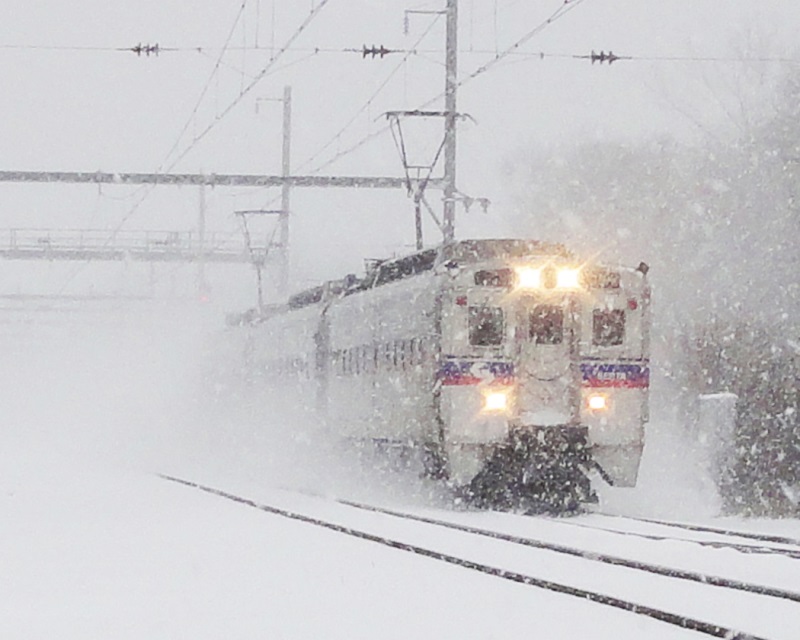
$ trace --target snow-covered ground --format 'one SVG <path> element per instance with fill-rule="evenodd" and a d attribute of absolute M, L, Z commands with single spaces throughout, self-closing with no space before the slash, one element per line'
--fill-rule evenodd
<path fill-rule="evenodd" d="M 247 428 L 235 434 L 236 418 L 214 432 L 215 420 L 204 421 L 205 403 L 196 379 L 204 330 L 220 319 L 196 310 L 172 308 L 165 314 L 127 310 L 103 312 L 101 320 L 78 314 L 43 323 L 43 314 L 2 324 L 0 376 L 4 387 L 0 441 L 0 637 L 5 638 L 366 638 L 519 638 L 672 639 L 701 637 L 696 633 L 597 604 L 484 575 L 272 515 L 163 480 L 157 472 L 179 474 L 265 502 L 339 520 L 351 526 L 461 554 L 516 570 L 632 597 L 655 597 L 649 604 L 680 608 L 702 619 L 749 621 L 772 611 L 774 638 L 789 638 L 800 625 L 797 602 L 762 603 L 756 597 L 739 593 L 693 597 L 679 581 L 635 579 L 623 571 L 540 553 L 536 557 L 478 544 L 471 539 L 348 509 L 327 500 L 280 491 L 275 486 L 309 476 L 314 489 L 336 494 L 351 487 L 357 495 L 413 506 L 414 494 L 400 487 L 368 486 L 363 471 L 329 485 L 321 481 L 324 459 L 304 453 L 304 446 Z M 798 591 L 799 560 L 744 557 L 728 549 L 709 554 L 684 542 L 628 541 L 575 528 L 569 541 L 558 522 L 492 514 L 449 514 L 452 518 L 523 534 L 552 537 L 605 552 L 622 553 Z M 640 489 L 606 495 L 607 503 L 618 511 L 709 520 L 712 503 L 700 480 L 683 478 L 679 472 L 691 467 L 674 450 L 676 434 L 664 423 L 653 425 Z M 726 521 L 723 525 L 800 537 L 800 521 Z M 317 473 L 305 474 L 305 465 L 314 465 Z"/>

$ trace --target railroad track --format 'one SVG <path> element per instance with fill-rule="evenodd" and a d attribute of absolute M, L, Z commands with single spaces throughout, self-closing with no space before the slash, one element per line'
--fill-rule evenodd
<path fill-rule="evenodd" d="M 578 522 L 571 520 L 560 521 L 565 525 L 603 531 L 620 535 L 659 541 L 683 541 L 706 547 L 718 549 L 728 548 L 742 553 L 753 554 L 768 554 L 784 556 L 794 559 L 800 559 L 800 541 L 792 538 L 717 528 L 636 517 L 597 514 L 603 517 L 623 521 L 640 522 L 683 531 L 713 534 L 727 539 L 711 540 L 655 533 L 647 533 L 621 529 L 617 527 L 588 522 Z M 747 542 L 751 540 L 763 544 L 756 544 Z M 776 543 L 784 546 L 774 546 Z"/>
<path fill-rule="evenodd" d="M 791 545 L 796 546 L 800 549 L 800 540 L 787 537 L 726 529 L 688 523 L 684 523 L 644 518 L 634 518 L 626 516 L 618 516 L 614 515 L 609 517 L 619 518 L 655 524 L 697 532 L 712 533 L 727 536 L 754 540 L 764 542 Z"/>
<path fill-rule="evenodd" d="M 166 480 L 278 516 L 301 522 L 405 552 L 443 562 L 494 577 L 575 597 L 657 620 L 664 623 L 710 636 L 732 640 L 766 640 L 766 637 L 748 634 L 725 625 L 670 611 L 665 608 L 650 606 L 603 592 L 504 568 L 452 553 L 435 549 L 427 544 L 412 543 L 398 538 L 394 535 L 388 536 L 284 508 L 262 503 L 215 488 L 172 476 L 161 475 Z M 418 523 L 441 530 L 450 530 L 499 542 L 561 554 L 587 561 L 702 585 L 709 588 L 717 588 L 746 593 L 750 597 L 766 598 L 778 602 L 800 602 L 800 594 L 782 589 L 641 562 L 500 532 L 351 501 L 337 501 L 344 506 L 398 520 Z"/>
<path fill-rule="evenodd" d="M 787 590 L 710 575 L 703 573 L 666 567 L 648 562 L 638 561 L 545 541 L 462 524 L 440 519 L 408 513 L 346 500 L 337 500 L 339 503 L 356 508 L 443 527 L 528 547 L 536 548 L 577 557 L 596 562 L 633 569 L 667 577 L 772 597 L 794 601 L 800 603 L 800 593 Z"/>

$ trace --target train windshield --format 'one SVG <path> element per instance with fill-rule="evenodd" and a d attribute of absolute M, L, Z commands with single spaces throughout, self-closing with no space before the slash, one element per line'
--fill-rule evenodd
<path fill-rule="evenodd" d="M 474 277 L 474 281 L 477 286 L 510 288 L 514 282 L 514 271 L 505 267 L 504 269 L 488 270 L 480 270 L 475 273 Z"/>
<path fill-rule="evenodd" d="M 498 307 L 480 306 L 471 306 L 469 309 L 469 336 L 470 344 L 476 346 L 495 346 L 503 343 L 504 331 L 504 314 L 502 309 Z"/>
<path fill-rule="evenodd" d="M 614 346 L 623 344 L 625 332 L 625 310 L 617 309 L 606 310 L 598 309 L 593 310 L 593 344 L 599 346 Z"/>
<path fill-rule="evenodd" d="M 561 306 L 541 304 L 543 305 L 537 305 L 531 310 L 529 320 L 529 337 L 535 344 L 550 345 L 562 344 L 564 336 L 564 311 Z"/>

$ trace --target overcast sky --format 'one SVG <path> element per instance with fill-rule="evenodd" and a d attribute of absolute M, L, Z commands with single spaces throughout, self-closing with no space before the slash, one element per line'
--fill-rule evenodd
<path fill-rule="evenodd" d="M 268 75 L 241 99 L 241 91 L 293 34 L 319 0 L 248 0 L 237 22 L 242 1 L 152 0 L 6 0 L 0 35 L 0 144 L 3 170 L 153 171 L 279 173 L 281 110 L 277 101 L 285 85 L 293 86 L 293 169 L 305 174 L 381 126 L 384 111 L 416 108 L 443 90 L 444 19 L 414 14 L 404 35 L 404 9 L 438 10 L 445 2 L 330 0 Z M 654 135 L 691 140 L 698 126 L 727 127 L 725 109 L 710 88 L 721 78 L 753 71 L 753 66 L 734 62 L 658 61 L 657 57 L 800 57 L 794 47 L 800 8 L 793 0 L 708 0 L 645 2 L 638 0 L 573 0 L 576 6 L 524 45 L 522 52 L 545 52 L 544 58 L 511 56 L 461 88 L 458 109 L 476 118 L 459 130 L 459 189 L 471 195 L 489 197 L 494 203 L 488 216 L 473 212 L 459 218 L 458 235 L 513 235 L 504 224 L 503 162 L 527 148 L 590 140 L 638 140 Z M 414 241 L 411 208 L 403 193 L 295 191 L 293 233 L 296 282 L 338 275 L 337 269 L 356 269 L 362 257 L 402 250 Z M 136 202 L 133 188 L 5 185 L 0 185 L 0 227 L 114 227 Z M 460 76 L 465 77 L 536 27 L 561 6 L 562 0 L 462 0 L 460 4 Z M 198 197 L 195 189 L 155 189 L 126 224 L 126 228 L 190 228 L 194 223 Z M 392 136 L 385 134 L 321 171 L 333 175 L 402 175 Z M 266 205 L 277 192 L 218 189 L 209 194 L 210 228 L 235 228 L 234 209 Z M 339 50 L 373 43 L 391 48 L 410 48 L 430 29 L 404 64 L 402 52 L 376 61 Z M 644 58 L 600 66 L 569 57 L 594 50 Z M 179 49 L 150 58 L 110 49 L 131 47 L 139 43 Z M 420 161 L 438 141 L 427 132 L 408 133 Z M 238 99 L 238 104 L 197 144 L 192 140 Z M 193 109 L 205 87 L 206 94 L 193 116 Z M 230 33 L 229 50 L 219 58 Z M 172 161 L 191 146 L 175 166 Z M 383 91 L 375 93 L 394 71 Z"/>

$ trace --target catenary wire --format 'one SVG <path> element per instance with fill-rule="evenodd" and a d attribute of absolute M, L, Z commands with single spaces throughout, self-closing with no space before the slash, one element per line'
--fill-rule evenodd
<path fill-rule="evenodd" d="M 213 81 L 221 66 L 223 58 L 226 52 L 244 12 L 248 0 L 243 0 L 240 6 L 232 26 L 229 32 L 222 49 L 219 54 L 215 64 L 207 80 L 200 93 L 190 114 L 172 146 L 166 155 L 165 159 L 161 164 L 157 170 L 158 173 L 163 166 L 178 147 L 184 135 L 188 129 L 196 115 Z"/>
<path fill-rule="evenodd" d="M 496 64 L 519 49 L 523 45 L 556 21 L 581 4 L 585 0 L 563 0 L 562 4 L 545 20 L 524 35 L 512 45 L 486 63 L 482 65 L 463 79 L 459 80 L 456 85 L 458 89 L 475 78 L 490 70 Z M 384 126 L 366 135 L 354 144 L 339 152 L 325 162 L 314 169 L 311 173 L 316 173 L 357 150 L 373 139 L 386 132 L 390 127 Z M 424 109 L 444 96 L 446 92 L 441 92 L 417 108 Z"/>
<path fill-rule="evenodd" d="M 178 135 L 175 142 L 157 168 L 155 173 L 161 173 L 170 156 L 174 153 L 196 114 L 219 68 L 223 57 L 237 27 L 246 6 L 248 0 L 242 0 L 241 4 L 218 58 L 185 124 Z M 139 209 L 155 188 L 155 185 L 143 185 L 136 189 L 132 195 L 134 202 L 113 230 L 105 244 L 112 242 L 127 222 Z M 87 263 L 76 266 L 59 289 L 59 294 L 64 292 L 77 275 L 85 268 Z"/>
<path fill-rule="evenodd" d="M 775 63 L 795 65 L 800 64 L 800 58 L 781 56 L 704 56 L 659 55 L 643 54 L 621 56 L 625 61 L 656 62 L 736 63 L 740 64 L 757 63 Z M 132 52 L 132 47 L 119 47 L 56 45 L 0 44 L 0 50 L 31 50 L 54 51 L 96 52 Z M 294 47 L 286 49 L 286 53 L 329 54 L 363 54 L 363 48 L 345 47 L 316 47 Z M 516 50 L 507 52 L 503 55 L 537 59 L 560 58 L 586 58 L 585 54 L 525 51 Z M 196 53 L 208 57 L 222 49 L 217 47 L 202 45 L 201 46 L 159 47 L 159 52 Z M 427 55 L 442 55 L 444 50 L 436 48 L 392 48 L 391 53 L 415 55 L 423 58 Z M 484 49 L 471 48 L 458 50 L 458 56 L 479 55 L 498 55 L 494 49 Z M 234 51 L 267 52 L 272 48 L 260 46 L 229 46 L 225 49 L 228 53 Z M 220 65 L 242 74 L 240 69 L 223 61 Z"/>
<path fill-rule="evenodd" d="M 241 101 L 272 69 L 285 52 L 289 50 L 292 44 L 303 32 L 330 0 L 321 0 L 317 5 L 313 7 L 309 14 L 281 49 L 273 56 L 265 67 L 241 90 L 239 94 L 207 127 L 197 134 L 189 145 L 175 160 L 170 166 L 174 166 L 181 160 L 221 121 L 238 105 Z"/>
<path fill-rule="evenodd" d="M 414 51 L 416 46 L 422 42 L 433 29 L 438 22 L 440 16 L 436 16 L 431 22 L 428 27 L 404 56 L 399 64 L 394 67 L 385 79 L 361 107 L 341 128 L 337 133 L 333 136 L 316 152 L 297 168 L 301 169 L 309 165 L 341 137 L 345 131 L 349 129 L 362 113 L 366 111 L 391 80 L 402 68 Z"/>
<path fill-rule="evenodd" d="M 256 85 L 262 79 L 270 73 L 277 62 L 327 4 L 331 0 L 323 0 L 312 8 L 308 15 L 291 36 L 286 43 L 269 61 L 265 66 L 238 95 L 199 135 L 195 136 L 191 143 L 164 169 L 163 162 L 156 173 L 168 172 L 190 152 L 223 118 L 229 114 L 232 110 Z M 107 244 L 113 241 L 116 236 L 132 216 L 136 213 L 156 186 L 152 184 L 133 204 L 113 230 L 108 239 Z M 87 263 L 73 271 L 59 290 L 61 294 Z"/>

